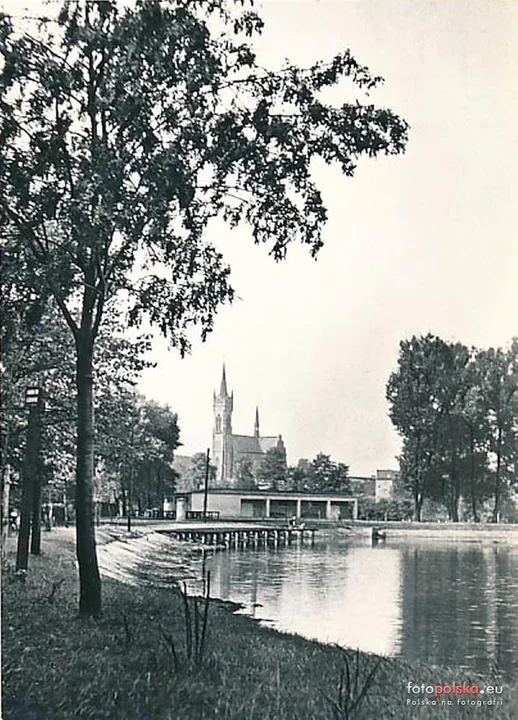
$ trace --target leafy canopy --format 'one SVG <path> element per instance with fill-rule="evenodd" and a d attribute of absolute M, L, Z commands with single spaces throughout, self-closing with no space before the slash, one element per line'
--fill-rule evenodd
<path fill-rule="evenodd" d="M 407 124 L 388 109 L 377 108 L 365 98 L 381 81 L 346 52 L 304 69 L 288 64 L 277 72 L 261 67 L 253 49 L 253 38 L 261 32 L 263 23 L 251 3 L 222 0 L 139 0 L 126 7 L 110 1 L 65 0 L 56 22 L 44 19 L 38 26 L 0 15 L 1 88 L 0 181 L 3 234 L 21 262 L 30 267 L 31 281 L 42 292 L 53 294 L 76 337 L 80 330 L 95 339 L 107 301 L 122 291 L 133 325 L 148 317 L 183 353 L 189 349 L 188 327 L 199 323 L 203 337 L 211 330 L 217 305 L 232 298 L 229 269 L 205 232 L 211 219 L 220 216 L 231 226 L 248 223 L 256 243 L 266 243 L 275 259 L 284 259 L 289 242 L 299 239 L 316 255 L 327 213 L 310 173 L 314 158 L 338 164 L 346 175 L 353 175 L 359 156 L 402 153 L 407 140 Z M 346 79 L 356 92 L 355 100 L 336 106 L 324 103 L 321 92 Z"/>

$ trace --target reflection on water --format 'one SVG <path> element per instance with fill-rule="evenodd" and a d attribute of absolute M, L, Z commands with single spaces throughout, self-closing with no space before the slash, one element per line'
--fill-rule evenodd
<path fill-rule="evenodd" d="M 515 548 L 487 545 L 456 544 L 436 548 L 429 546 L 416 546 L 404 548 L 403 615 L 401 653 L 409 659 L 425 659 L 442 664 L 457 664 L 478 669 L 487 669 L 496 665 L 514 678 L 516 674 L 516 655 L 518 647 L 518 554 Z"/>
<path fill-rule="evenodd" d="M 223 551 L 205 556 L 203 566 L 211 572 L 212 595 L 241 603 L 246 613 L 280 629 L 325 641 L 374 652 L 445 665 L 456 665 L 477 670 L 486 670 L 495 665 L 514 678 L 518 643 L 518 550 L 513 546 L 442 542 L 439 548 L 428 540 L 373 546 L 353 544 L 343 538 L 320 537 L 314 547 L 294 546 L 277 550 L 272 549 Z"/>

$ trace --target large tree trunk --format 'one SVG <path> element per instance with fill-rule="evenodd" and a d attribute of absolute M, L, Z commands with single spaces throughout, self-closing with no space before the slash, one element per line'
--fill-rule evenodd
<path fill-rule="evenodd" d="M 20 525 L 17 548 L 16 570 L 27 570 L 30 532 L 31 524 L 31 516 L 33 509 L 33 498 L 35 477 L 39 469 L 40 421 L 40 399 L 37 404 L 30 406 L 27 433 L 27 441 L 23 472 Z"/>
<path fill-rule="evenodd" d="M 94 468 L 94 431 L 92 366 L 93 362 L 93 344 L 88 334 L 80 330 L 77 341 L 77 365 L 76 369 L 77 395 L 77 453 L 76 476 L 76 547 L 80 580 L 80 598 L 79 609 L 81 615 L 98 616 L 101 611 L 101 583 L 96 552 L 94 518 L 93 488 Z"/>

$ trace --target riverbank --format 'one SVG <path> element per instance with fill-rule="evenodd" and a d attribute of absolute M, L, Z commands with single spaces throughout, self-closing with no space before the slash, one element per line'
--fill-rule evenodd
<path fill-rule="evenodd" d="M 209 607 L 206 640 L 197 663 L 187 642 L 186 625 L 195 636 L 194 601 L 187 601 L 189 615 L 186 624 L 185 601 L 174 584 L 169 558 L 164 564 L 165 587 L 158 588 L 135 573 L 148 556 L 170 540 L 140 528 L 129 536 L 122 529 L 101 528 L 98 534 L 100 564 L 103 572 L 103 617 L 97 621 L 77 619 L 77 576 L 72 530 L 54 531 L 43 536 L 43 556 L 31 559 L 26 583 L 22 583 L 7 566 L 3 573 L 3 647 L 4 717 L 8 720 L 56 720 L 80 717 L 131 720 L 214 718 L 288 720 L 346 718 L 345 660 L 354 678 L 355 653 L 273 631 L 214 602 Z M 489 714 L 507 720 L 517 718 L 513 689 L 496 677 L 483 677 L 450 668 L 441 668 L 359 653 L 360 677 L 356 698 L 373 667 L 380 662 L 355 718 L 366 720 L 381 718 L 486 718 Z M 433 694 L 414 692 L 417 686 L 447 685 L 454 681 L 469 687 L 503 686 L 501 694 L 439 696 L 436 705 L 412 703 L 433 701 Z M 486 705 L 495 698 L 503 705 Z M 487 704 L 463 705 L 458 702 Z"/>
<path fill-rule="evenodd" d="M 333 531 L 338 530 L 344 533 L 362 535 L 371 538 L 372 528 L 384 531 L 387 538 L 412 538 L 416 539 L 425 538 L 432 538 L 438 541 L 493 542 L 518 545 L 518 524 L 499 524 L 435 522 L 383 521 L 345 521 L 341 523 L 320 523 L 318 527 L 322 531 L 328 530 Z"/>

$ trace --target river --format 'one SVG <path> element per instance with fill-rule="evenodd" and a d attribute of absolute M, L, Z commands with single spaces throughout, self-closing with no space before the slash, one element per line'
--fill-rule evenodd
<path fill-rule="evenodd" d="M 516 677 L 518 646 L 518 547 L 493 541 L 389 540 L 376 546 L 336 534 L 318 533 L 314 547 L 294 545 L 280 548 L 209 551 L 192 561 L 193 574 L 201 579 L 203 571 L 211 571 L 212 596 L 242 604 L 244 612 L 264 623 L 281 630 L 300 634 L 306 637 L 391 656 L 443 665 L 453 665 L 477 671 L 497 669 L 510 678 Z M 189 590 L 200 593 L 201 583 L 191 579 Z"/>

